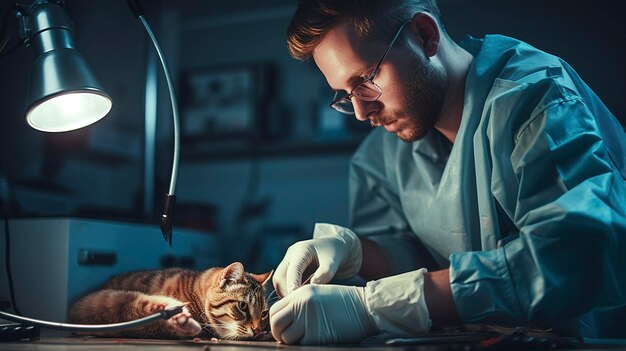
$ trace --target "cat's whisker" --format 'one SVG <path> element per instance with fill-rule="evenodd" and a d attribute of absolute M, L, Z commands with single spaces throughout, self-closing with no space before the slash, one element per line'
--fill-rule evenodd
<path fill-rule="evenodd" d="M 267 299 L 268 297 L 268 299 L 272 297 L 272 295 L 276 295 L 277 297 L 277 292 L 278 291 L 274 290 L 268 295 Z"/>
<path fill-rule="evenodd" d="M 276 295 L 277 296 L 269 297 L 265 300 L 267 301 L 275 301 L 280 299 L 280 297 Z"/>
<path fill-rule="evenodd" d="M 218 330 L 216 329 L 223 330 L 227 330 L 228 328 L 227 326 L 223 325 L 212 325 L 211 328 Z"/>
<path fill-rule="evenodd" d="M 206 324 L 205 325 L 201 325 L 201 329 L 208 330 L 209 330 L 213 329 L 213 326 Z"/>

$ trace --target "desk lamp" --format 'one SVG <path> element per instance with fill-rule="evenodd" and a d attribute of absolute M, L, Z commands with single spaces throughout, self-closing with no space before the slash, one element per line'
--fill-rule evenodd
<path fill-rule="evenodd" d="M 93 124 L 105 116 L 111 110 L 112 100 L 92 73 L 81 54 L 75 49 L 72 36 L 73 27 L 68 15 L 61 6 L 64 0 L 35 0 L 25 12 L 19 14 L 21 24 L 20 33 L 27 46 L 33 47 L 38 55 L 33 64 L 31 75 L 26 116 L 27 123 L 35 129 L 46 132 L 63 132 L 77 129 Z M 174 123 L 174 153 L 169 192 L 166 196 L 164 209 L 160 222 L 161 232 L 171 247 L 172 233 L 171 213 L 175 202 L 175 188 L 179 158 L 179 124 L 178 109 L 172 81 L 161 49 L 151 29 L 143 15 L 143 10 L 137 0 L 128 0 L 129 7 L 144 26 L 156 50 L 165 74 L 171 99 Z"/>
<path fill-rule="evenodd" d="M 22 17 L 24 26 L 22 27 L 27 46 L 32 46 L 38 55 L 32 66 L 26 116 L 27 123 L 33 128 L 46 132 L 61 132 L 78 129 L 89 125 L 101 119 L 112 109 L 112 99 L 104 90 L 91 71 L 80 53 L 75 49 L 72 36 L 72 26 L 68 16 L 61 6 L 43 1 L 39 1 L 30 6 L 28 15 Z"/>
<path fill-rule="evenodd" d="M 26 45 L 36 49 L 37 57 L 32 67 L 26 115 L 27 123 L 32 127 L 43 132 L 62 132 L 78 129 L 92 124 L 103 118 L 111 110 L 112 101 L 91 71 L 80 53 L 75 49 L 72 36 L 73 28 L 69 17 L 61 5 L 64 0 L 35 0 L 27 9 L 17 5 L 18 19 L 20 23 L 20 35 Z M 151 29 L 143 15 L 143 10 L 137 0 L 127 0 L 134 15 L 140 20 L 147 32 L 156 50 L 164 71 L 168 86 L 173 113 L 174 125 L 174 154 L 169 193 L 167 194 L 164 209 L 160 222 L 161 232 L 171 247 L 172 239 L 171 213 L 175 200 L 174 192 L 179 158 L 179 121 L 177 104 L 172 81 L 161 49 Z M 92 332 L 125 329 L 133 327 L 159 319 L 167 319 L 182 310 L 181 305 L 141 319 L 113 325 L 74 325 L 36 320 L 15 315 L 0 311 L 0 317 L 8 320 L 42 326 L 51 329 Z"/>

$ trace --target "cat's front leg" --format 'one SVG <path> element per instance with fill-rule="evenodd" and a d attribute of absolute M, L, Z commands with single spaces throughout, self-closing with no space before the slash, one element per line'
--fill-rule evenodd
<path fill-rule="evenodd" d="M 164 309 L 184 305 L 186 303 L 170 297 L 155 295 L 149 295 L 139 292 L 108 289 L 104 289 L 90 294 L 82 298 L 73 305 L 69 312 L 69 319 L 70 323 L 91 324 L 104 324 L 125 322 L 149 316 Z M 119 337 L 154 338 L 187 338 L 198 335 L 201 331 L 200 323 L 192 319 L 188 309 L 184 307 L 182 312 L 167 320 L 161 320 L 134 328 L 112 332 L 92 333 L 97 335 Z"/>

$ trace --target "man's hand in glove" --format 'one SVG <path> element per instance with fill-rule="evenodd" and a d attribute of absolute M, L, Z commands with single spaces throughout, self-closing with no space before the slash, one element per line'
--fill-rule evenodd
<path fill-rule="evenodd" d="M 316 223 L 312 239 L 295 243 L 287 251 L 283 259 L 277 268 L 273 276 L 273 283 L 280 298 L 286 296 L 302 285 L 302 275 L 309 266 L 318 267 L 311 279 L 312 284 L 324 284 L 329 282 L 335 277 L 342 279 L 350 278 L 356 276 L 361 266 L 362 256 L 359 238 L 349 229 L 335 225 L 323 223 Z"/>
<path fill-rule="evenodd" d="M 365 302 L 363 287 L 355 287 L 335 285 L 305 285 L 274 304 L 270 310 L 270 319 L 272 334 L 277 341 L 288 344 L 325 344 L 358 342 L 363 339 L 378 332 L 376 325 L 369 315 Z"/>

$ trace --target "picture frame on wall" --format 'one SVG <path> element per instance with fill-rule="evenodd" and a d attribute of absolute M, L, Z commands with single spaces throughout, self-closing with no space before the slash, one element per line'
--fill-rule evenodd
<path fill-rule="evenodd" d="M 258 87 L 259 83 L 258 70 L 255 66 L 239 65 L 200 68 L 187 71 L 182 75 L 181 104 L 181 137 L 187 141 L 195 141 L 205 138 L 244 138 L 254 135 L 258 117 Z"/>

